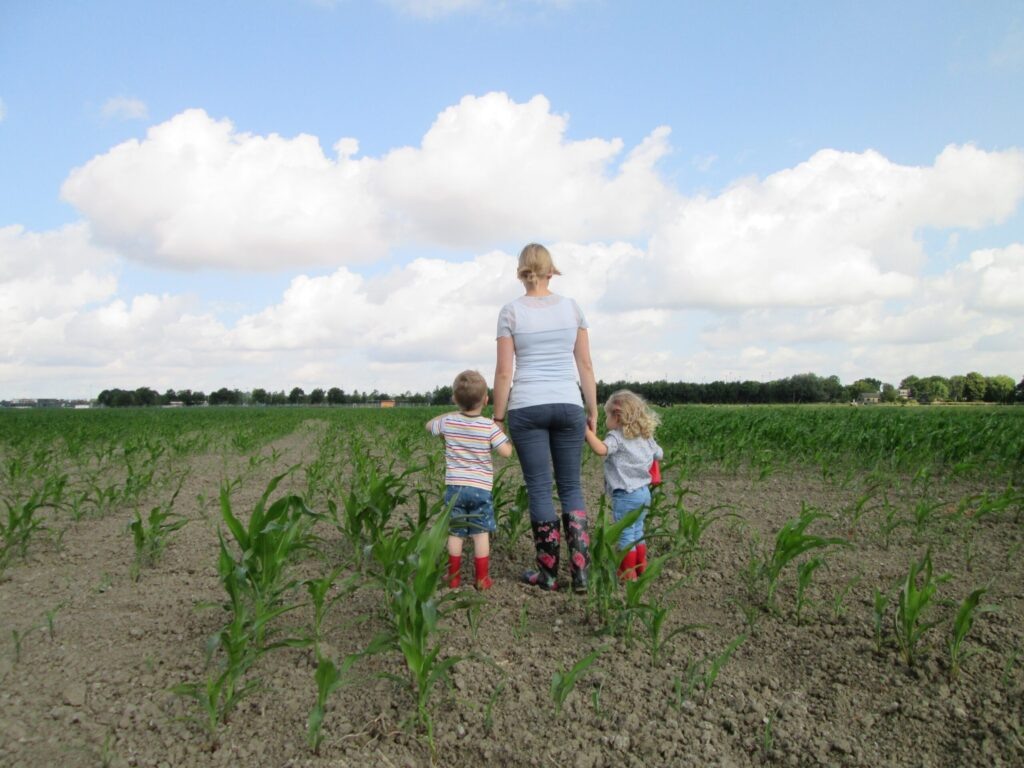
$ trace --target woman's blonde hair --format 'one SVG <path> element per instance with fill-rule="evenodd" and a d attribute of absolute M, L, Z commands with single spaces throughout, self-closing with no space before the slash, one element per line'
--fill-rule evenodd
<path fill-rule="evenodd" d="M 604 407 L 606 415 L 616 415 L 623 435 L 628 439 L 641 438 L 651 438 L 660 422 L 658 414 L 651 410 L 645 400 L 639 395 L 629 390 L 620 390 L 613 393 L 608 399 Z"/>
<path fill-rule="evenodd" d="M 524 247 L 519 256 L 517 275 L 519 280 L 530 288 L 536 287 L 540 280 L 548 278 L 554 275 L 561 275 L 560 271 L 554 266 L 550 252 L 543 245 L 532 243 Z"/>

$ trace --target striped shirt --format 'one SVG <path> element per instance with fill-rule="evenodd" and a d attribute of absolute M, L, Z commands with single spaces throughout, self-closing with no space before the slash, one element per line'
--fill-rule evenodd
<path fill-rule="evenodd" d="M 491 491 L 493 482 L 493 468 L 491 451 L 509 440 L 492 419 L 482 416 L 469 416 L 456 412 L 437 417 L 430 422 L 430 433 L 443 437 L 445 442 L 446 469 L 445 480 L 446 485 L 469 486 Z"/>

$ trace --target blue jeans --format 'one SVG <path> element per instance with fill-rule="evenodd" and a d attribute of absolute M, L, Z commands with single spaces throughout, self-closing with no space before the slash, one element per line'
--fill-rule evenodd
<path fill-rule="evenodd" d="M 535 523 L 559 521 L 552 498 L 553 485 L 557 485 L 559 501 L 563 512 L 585 510 L 581 478 L 581 465 L 586 423 L 585 410 L 580 406 L 569 404 L 545 404 L 510 410 L 507 414 L 509 431 L 519 459 L 528 493 L 531 521 Z"/>
<path fill-rule="evenodd" d="M 623 489 L 616 489 L 612 491 L 612 509 L 613 517 L 616 522 L 621 521 L 629 512 L 642 507 L 642 512 L 635 522 L 623 530 L 619 539 L 619 549 L 625 551 L 644 541 L 644 523 L 651 500 L 651 494 L 648 486 L 642 486 L 636 490 L 627 492 Z"/>
<path fill-rule="evenodd" d="M 450 515 L 449 530 L 450 535 L 463 538 L 482 533 L 494 533 L 497 529 L 491 492 L 472 486 L 454 486 L 448 485 L 445 492 L 445 503 L 449 505 L 454 500 Z"/>

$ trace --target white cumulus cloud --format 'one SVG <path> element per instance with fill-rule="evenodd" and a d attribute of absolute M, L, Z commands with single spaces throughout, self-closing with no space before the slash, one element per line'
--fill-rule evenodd
<path fill-rule="evenodd" d="M 184 269 L 215 267 L 258 270 L 366 263 L 382 257 L 391 247 L 428 244 L 477 249 L 530 232 L 535 238 L 571 240 L 644 236 L 676 197 L 658 176 L 654 165 L 668 150 L 668 128 L 659 128 L 620 159 L 624 146 L 620 139 L 567 140 L 567 118 L 552 113 L 548 101 L 539 96 L 522 105 L 499 93 L 467 98 L 442 112 L 418 146 L 398 148 L 379 158 L 355 158 L 359 142 L 346 138 L 335 143 L 336 158 L 326 156 L 315 136 L 261 136 L 238 132 L 228 120 L 215 120 L 201 110 L 189 110 L 149 130 L 144 141 L 127 141 L 70 173 L 61 194 L 89 220 L 98 240 L 137 260 Z"/>
<path fill-rule="evenodd" d="M 985 152 L 972 146 L 949 146 L 927 167 L 901 166 L 872 151 L 854 154 L 823 149 L 795 168 L 783 170 L 763 179 L 742 179 L 718 195 L 681 201 L 671 221 L 653 232 L 643 271 L 634 277 L 630 301 L 670 307 L 823 307 L 908 298 L 915 289 L 915 277 L 927 258 L 918 233 L 925 227 L 979 227 L 998 222 L 1012 213 L 1024 194 L 1024 151 Z"/>

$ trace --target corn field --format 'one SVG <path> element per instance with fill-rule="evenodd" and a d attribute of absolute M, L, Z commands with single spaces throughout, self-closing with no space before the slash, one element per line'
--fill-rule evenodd
<path fill-rule="evenodd" d="M 490 766 L 1024 765 L 1024 407 L 754 407 L 665 408 L 657 436 L 667 455 L 645 528 L 651 565 L 637 581 L 618 580 L 618 530 L 605 497 L 600 457 L 583 458 L 592 557 L 589 593 L 543 592 L 517 581 L 533 560 L 527 500 L 516 460 L 495 458 L 494 498 L 498 529 L 491 542 L 492 590 L 445 588 L 444 448 L 422 425 L 444 409 L 227 408 L 1 412 L 0 420 L 0 766 L 130 766 Z"/>

